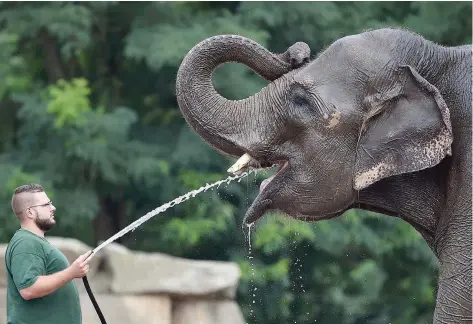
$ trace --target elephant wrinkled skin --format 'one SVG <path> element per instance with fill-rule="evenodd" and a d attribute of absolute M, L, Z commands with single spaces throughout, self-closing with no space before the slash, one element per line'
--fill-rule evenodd
<path fill-rule="evenodd" d="M 277 164 L 280 168 L 276 175 L 263 182 L 258 195 L 245 215 L 245 223 L 255 222 L 269 210 L 279 210 L 296 219 L 315 221 L 335 217 L 352 208 L 361 208 L 401 218 L 412 225 L 424 238 L 438 258 L 440 265 L 434 323 L 472 323 L 471 301 L 472 257 L 471 241 L 472 225 L 471 198 L 471 93 L 472 53 L 471 46 L 445 47 L 433 43 L 416 34 L 396 29 L 380 29 L 340 38 L 310 62 L 306 57 L 310 52 L 303 42 L 282 54 L 273 54 L 255 42 L 240 36 L 217 36 L 204 40 L 193 48 L 184 59 L 178 72 L 176 87 L 178 103 L 187 122 L 204 140 L 224 154 L 241 158 L 232 170 L 238 173 L 252 167 L 262 167 Z M 232 101 L 220 96 L 212 86 L 211 74 L 218 65 L 230 61 L 243 63 L 271 82 L 258 93 L 244 100 Z"/>

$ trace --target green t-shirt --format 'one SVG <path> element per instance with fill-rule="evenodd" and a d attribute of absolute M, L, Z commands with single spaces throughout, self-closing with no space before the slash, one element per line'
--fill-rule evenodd
<path fill-rule="evenodd" d="M 72 281 L 63 286 L 52 293 L 43 297 L 29 300 L 24 300 L 18 291 L 33 285 L 39 276 L 52 274 L 65 269 L 70 265 L 64 254 L 45 239 L 27 230 L 19 229 L 13 236 L 6 250 L 5 259 L 7 270 L 7 324 L 82 324 L 82 318 L 79 294 L 76 286 Z"/>

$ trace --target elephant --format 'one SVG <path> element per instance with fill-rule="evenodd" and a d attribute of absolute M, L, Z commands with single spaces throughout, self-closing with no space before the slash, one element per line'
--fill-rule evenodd
<path fill-rule="evenodd" d="M 229 171 L 237 174 L 252 168 L 278 167 L 277 172 L 261 183 L 259 192 L 244 216 L 244 224 L 252 224 L 271 210 L 277 210 L 292 218 L 303 221 L 316 221 L 334 218 L 353 208 L 362 209 L 400 218 L 415 228 L 425 240 L 439 261 L 436 303 L 433 318 L 434 323 L 472 323 L 472 210 L 471 191 L 472 51 L 471 46 L 448 47 L 437 44 L 414 32 L 398 28 L 381 28 L 345 36 L 336 40 L 315 57 L 303 62 L 308 50 L 288 51 L 285 55 L 274 54 L 256 42 L 242 36 L 221 35 L 208 38 L 193 47 L 182 60 L 176 79 L 176 95 L 178 104 L 185 121 L 197 135 L 221 154 L 238 159 Z M 241 100 L 229 100 L 221 96 L 212 85 L 211 74 L 217 66 L 229 61 L 242 63 L 267 80 L 268 85 L 252 96 Z M 293 55 L 295 64 L 290 64 Z"/>

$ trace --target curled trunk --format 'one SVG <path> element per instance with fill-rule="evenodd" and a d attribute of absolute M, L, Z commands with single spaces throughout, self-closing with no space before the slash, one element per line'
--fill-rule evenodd
<path fill-rule="evenodd" d="M 240 36 L 216 36 L 207 39 L 196 45 L 184 58 L 179 69 L 176 82 L 176 91 L 178 103 L 184 117 L 189 125 L 203 138 L 218 149 L 236 156 L 243 154 L 242 148 L 247 148 L 256 143 L 260 144 L 265 139 L 258 127 L 268 127 L 268 123 L 274 120 L 275 108 L 281 108 L 277 106 L 286 78 L 279 78 L 291 70 L 290 64 L 281 60 L 279 56 L 270 52 L 256 42 Z M 271 81 L 276 80 L 258 93 L 243 100 L 228 100 L 217 93 L 212 84 L 211 76 L 214 70 L 221 64 L 226 62 L 238 62 L 246 65 L 264 78 Z"/>

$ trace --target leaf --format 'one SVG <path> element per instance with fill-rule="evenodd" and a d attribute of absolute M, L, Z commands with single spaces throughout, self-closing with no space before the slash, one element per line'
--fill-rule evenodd
<path fill-rule="evenodd" d="M 91 91 L 88 86 L 88 81 L 83 78 L 76 78 L 69 82 L 62 80 L 58 80 L 56 85 L 50 85 L 48 89 L 49 91 L 49 101 L 47 107 L 47 112 L 54 114 L 56 119 L 54 125 L 58 128 L 62 128 L 65 124 L 80 125 L 86 121 L 85 114 L 91 111 L 91 104 L 88 96 L 90 95 Z"/>

